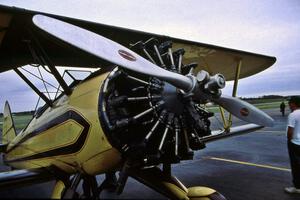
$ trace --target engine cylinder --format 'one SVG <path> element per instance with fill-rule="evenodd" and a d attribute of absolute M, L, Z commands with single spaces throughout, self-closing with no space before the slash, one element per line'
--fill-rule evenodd
<path fill-rule="evenodd" d="M 161 163 L 177 163 L 181 160 L 193 158 L 193 150 L 203 149 L 206 145 L 202 142 L 201 138 L 210 134 L 210 123 L 209 119 L 213 114 L 208 112 L 191 98 L 186 96 L 183 92 L 170 84 L 153 77 L 149 77 L 116 67 L 109 75 L 102 86 L 100 97 L 99 106 L 100 119 L 104 127 L 105 133 L 112 145 L 118 149 L 126 159 L 131 159 L 144 166 L 155 165 Z M 174 72 L 174 62 L 179 60 L 175 55 L 172 62 L 169 61 L 169 66 L 165 68 Z M 161 55 L 160 59 L 164 59 L 163 65 L 168 64 L 168 58 Z M 152 55 L 152 60 L 156 55 Z"/>

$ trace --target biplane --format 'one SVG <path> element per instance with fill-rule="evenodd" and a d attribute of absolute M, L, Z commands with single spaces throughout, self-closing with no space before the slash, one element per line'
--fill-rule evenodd
<path fill-rule="evenodd" d="M 116 194 L 122 192 L 129 176 L 171 199 L 226 199 L 222 194 L 210 188 L 198 186 L 187 188 L 172 174 L 171 165 L 180 161 L 193 159 L 194 151 L 205 148 L 205 143 L 222 138 L 256 130 L 265 126 L 272 126 L 273 122 L 272 118 L 252 105 L 235 97 L 239 78 L 247 77 L 260 72 L 271 66 L 277 59 L 273 57 L 155 34 L 128 29 L 12 7 L 0 6 L 0 72 L 14 70 L 32 89 L 42 99 L 45 104 L 37 110 L 28 125 L 17 134 L 9 105 L 5 102 L 1 150 L 5 164 L 12 167 L 12 171 L 0 173 L 0 189 L 51 180 L 57 180 L 53 189 L 52 198 L 65 198 L 88 197 L 99 198 L 100 193 L 111 180 L 115 172 L 119 172 L 118 179 L 114 180 Z M 55 78 L 59 84 L 57 90 L 62 91 L 53 98 L 45 91 L 41 91 L 28 77 L 26 66 L 43 69 Z M 59 71 L 62 67 L 85 68 L 93 68 L 98 69 L 82 80 L 74 79 L 69 85 Z M 215 132 L 210 129 L 210 118 L 215 114 L 208 111 L 205 105 L 208 101 L 218 105 L 223 116 L 224 126 L 222 131 Z M 233 95 L 229 96 L 221 94 L 226 82 L 234 79 Z M 242 120 L 247 121 L 246 125 L 231 127 L 231 114 Z M 102 184 L 98 186 L 95 176 L 106 173 L 108 177 Z M 229 117 L 225 116 L 224 109 L 230 113 Z"/>

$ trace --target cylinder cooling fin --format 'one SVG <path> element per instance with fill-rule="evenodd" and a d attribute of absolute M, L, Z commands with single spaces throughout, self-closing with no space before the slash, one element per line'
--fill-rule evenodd
<path fill-rule="evenodd" d="M 205 144 L 201 141 L 201 137 L 211 135 L 209 118 L 214 114 L 207 111 L 200 103 L 195 101 L 189 96 L 179 89 L 154 77 L 146 76 L 116 67 L 108 76 L 103 85 L 101 91 L 99 105 L 100 119 L 104 127 L 105 133 L 112 145 L 120 151 L 124 157 L 135 161 L 143 166 L 155 165 L 161 163 L 178 163 L 180 160 L 193 159 L 193 150 L 197 150 L 205 148 Z M 184 53 L 184 49 L 172 50 L 172 42 L 168 41 L 160 42 L 153 38 L 145 42 L 140 41 L 135 44 L 131 45 L 132 49 L 152 62 L 165 69 L 186 75 L 192 72 L 197 63 L 182 64 L 182 60 Z"/>

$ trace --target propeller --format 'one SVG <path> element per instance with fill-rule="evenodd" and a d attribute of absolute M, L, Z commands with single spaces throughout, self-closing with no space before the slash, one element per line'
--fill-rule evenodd
<path fill-rule="evenodd" d="M 224 108 L 229 112 L 240 119 L 248 122 L 253 123 L 264 126 L 272 127 L 274 123 L 274 120 L 268 115 L 259 109 L 252 105 L 248 103 L 237 98 L 225 95 L 222 95 L 221 97 L 211 100 L 213 101 Z"/>
<path fill-rule="evenodd" d="M 187 77 L 180 74 L 170 72 L 155 65 L 146 59 L 125 47 L 111 40 L 90 31 L 68 23 L 49 17 L 42 15 L 35 15 L 33 18 L 33 23 L 38 27 L 49 34 L 63 41 L 88 53 L 96 56 L 115 64 L 123 67 L 130 70 L 147 75 L 156 77 L 166 81 L 183 90 L 188 91 L 192 89 L 193 83 L 191 79 Z"/>
<path fill-rule="evenodd" d="M 264 126 L 273 126 L 274 121 L 271 117 L 259 109 L 252 105 L 235 97 L 225 95 L 221 94 L 220 88 L 222 90 L 225 86 L 225 77 L 220 74 L 215 74 L 214 76 L 210 76 L 206 71 L 202 70 L 197 74 L 196 79 L 199 87 L 204 88 L 201 90 L 196 90 L 194 96 L 199 99 L 204 99 L 204 100 L 208 99 L 213 102 L 224 108 L 229 112 L 238 118 L 242 120 Z"/>
<path fill-rule="evenodd" d="M 117 65 L 133 71 L 147 75 L 156 77 L 173 85 L 183 90 L 187 93 L 194 93 L 204 94 L 203 92 L 199 92 L 200 88 L 195 77 L 191 76 L 184 76 L 161 68 L 127 48 L 109 39 L 87 30 L 51 17 L 38 14 L 33 17 L 33 22 L 37 27 L 51 35 L 67 43 L 88 53 Z M 250 104 L 236 98 L 223 95 L 217 98 L 211 98 L 210 96 L 204 95 L 207 98 L 218 104 L 237 117 L 245 121 L 265 126 L 272 126 L 273 122 L 273 119 L 263 112 Z M 208 84 L 208 86 L 220 85 L 220 83 L 214 82 L 218 84 Z"/>

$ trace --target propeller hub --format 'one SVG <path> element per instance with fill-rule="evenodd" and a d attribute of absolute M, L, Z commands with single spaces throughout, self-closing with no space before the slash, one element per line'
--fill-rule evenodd
<path fill-rule="evenodd" d="M 162 99 L 163 99 L 165 103 L 165 107 L 168 111 L 178 115 L 182 114 L 184 109 L 184 105 L 181 92 L 177 88 L 170 84 L 165 82 L 163 88 L 161 95 L 162 95 Z"/>

